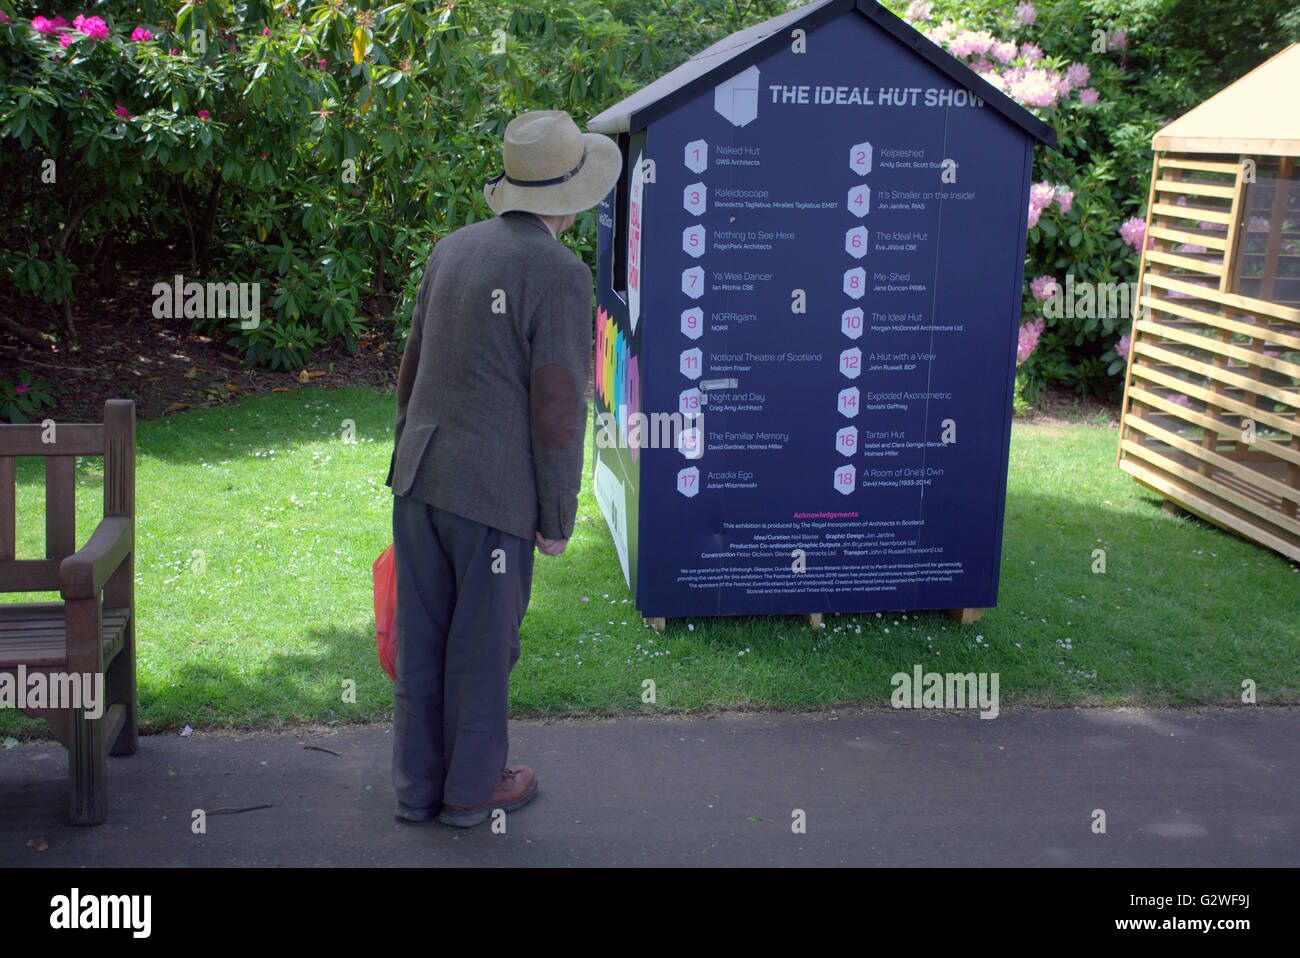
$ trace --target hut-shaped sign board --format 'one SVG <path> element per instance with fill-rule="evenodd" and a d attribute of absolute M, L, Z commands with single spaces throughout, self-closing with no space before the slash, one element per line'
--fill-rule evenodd
<path fill-rule="evenodd" d="M 616 135 L 626 158 L 623 178 L 600 207 L 594 486 L 640 612 L 646 617 L 978 608 L 996 604 L 1029 191 L 1035 142 L 1054 145 L 1054 131 L 876 3 L 822 0 L 728 37 L 590 121 L 589 130 Z"/>
<path fill-rule="evenodd" d="M 1128 367 L 1118 464 L 1138 481 L 1183 508 L 1294 559 L 1300 559 L 1300 426 L 1300 167 L 1300 110 L 1294 98 L 1300 86 L 1300 44 L 1293 45 L 1157 134 L 1146 233 Z"/>

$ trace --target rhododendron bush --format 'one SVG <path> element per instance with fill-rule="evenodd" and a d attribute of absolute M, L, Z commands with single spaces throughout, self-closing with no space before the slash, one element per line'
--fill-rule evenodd
<path fill-rule="evenodd" d="M 582 121 L 683 59 L 699 44 L 785 9 L 782 0 L 754 0 L 739 7 L 698 0 L 611 4 L 580 0 L 517 5 L 499 0 L 414 0 L 404 3 L 207 0 L 183 3 L 0 0 L 0 279 L 31 301 L 45 300 L 73 339 L 73 302 L 90 294 L 114 291 L 117 249 L 142 243 L 171 248 L 192 261 L 186 280 L 261 284 L 259 325 L 228 317 L 195 317 L 196 324 L 223 335 L 248 361 L 293 368 L 326 340 L 353 345 L 371 317 L 404 334 L 425 261 L 436 237 L 489 214 L 480 189 L 500 164 L 500 137 L 508 118 L 527 110 L 562 106 Z M 594 262 L 595 216 L 587 213 L 570 240 Z M 27 318 L 28 338 L 39 343 L 49 319 Z M 147 322 L 154 300 L 150 295 L 136 305 Z M 0 315 L 0 324 L 16 332 L 16 317 Z M 172 282 L 171 270 L 150 280 Z"/>
<path fill-rule="evenodd" d="M 887 6 L 1003 92 L 1057 129 L 1059 149 L 1036 148 L 1034 178 L 1026 212 L 1028 231 L 1021 327 L 1018 343 L 1018 386 L 1056 381 L 1086 393 L 1113 395 L 1120 386 L 1132 317 L 1095 309 L 1070 317 L 1045 309 L 1048 299 L 1084 284 L 1135 283 L 1143 239 L 1152 154 L 1151 137 L 1156 131 L 1280 49 L 1300 24 L 1286 17 L 1292 0 L 1217 0 L 1212 4 L 1179 4 L 1173 0 L 1038 0 L 1020 3 L 988 0 L 889 0 Z M 1233 24 L 1231 52 L 1223 51 L 1226 25 Z"/>

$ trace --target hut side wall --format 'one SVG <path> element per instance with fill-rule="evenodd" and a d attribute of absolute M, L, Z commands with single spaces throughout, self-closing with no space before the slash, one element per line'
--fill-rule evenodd
<path fill-rule="evenodd" d="M 1295 559 L 1300 557 L 1300 310 L 1291 304 L 1242 295 L 1242 261 L 1253 246 L 1243 241 L 1250 230 L 1260 233 L 1261 212 L 1266 206 L 1270 240 L 1265 245 L 1276 269 L 1279 252 L 1300 238 L 1285 231 L 1300 222 L 1300 196 L 1293 196 L 1283 175 L 1269 197 L 1254 178 L 1268 159 L 1161 152 L 1155 158 L 1147 224 L 1148 248 L 1143 251 L 1124 399 L 1118 465 L 1136 480 L 1194 514 Z"/>

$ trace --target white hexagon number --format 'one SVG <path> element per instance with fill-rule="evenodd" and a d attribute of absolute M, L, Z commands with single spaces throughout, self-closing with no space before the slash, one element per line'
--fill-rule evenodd
<path fill-rule="evenodd" d="M 706 246 L 706 230 L 701 224 L 686 228 L 683 232 L 683 251 L 696 259 L 704 254 Z"/>
<path fill-rule="evenodd" d="M 863 175 L 870 173 L 872 164 L 872 146 L 868 141 L 852 146 L 850 153 L 849 164 L 851 169 L 858 174 Z"/>
<path fill-rule="evenodd" d="M 704 291 L 704 272 L 702 267 L 695 267 L 682 271 L 682 292 L 692 298 L 699 299 Z"/>
<path fill-rule="evenodd" d="M 836 450 L 846 457 L 850 457 L 856 453 L 858 446 L 858 432 L 855 426 L 849 426 L 839 429 L 836 435 Z"/>
<path fill-rule="evenodd" d="M 870 211 L 870 186 L 860 185 L 848 190 L 847 207 L 849 212 L 856 216 L 861 217 L 865 216 Z"/>
<path fill-rule="evenodd" d="M 679 395 L 679 412 L 686 418 L 693 418 L 701 413 L 701 391 L 696 387 L 682 391 Z"/>
<path fill-rule="evenodd" d="M 684 335 L 694 340 L 700 339 L 703 329 L 703 311 L 699 307 L 682 311 L 681 316 L 681 330 Z"/>
<path fill-rule="evenodd" d="M 854 491 L 856 480 L 856 467 L 850 463 L 836 469 L 834 475 L 834 488 L 838 492 L 847 496 Z"/>
<path fill-rule="evenodd" d="M 852 339 L 858 339 L 863 335 L 864 313 L 862 309 L 856 307 L 845 311 L 842 315 L 841 331 L 846 336 Z"/>
<path fill-rule="evenodd" d="M 679 434 L 677 444 L 678 450 L 686 459 L 697 459 L 701 457 L 703 452 L 703 439 L 700 428 L 683 429 Z"/>
<path fill-rule="evenodd" d="M 839 392 L 838 397 L 838 411 L 847 418 L 855 418 L 859 411 L 860 394 L 857 387 L 850 387 Z"/>
<path fill-rule="evenodd" d="M 693 466 L 677 471 L 677 491 L 688 498 L 698 495 L 700 475 L 698 467 Z"/>
<path fill-rule="evenodd" d="M 703 173 L 708 168 L 708 145 L 705 140 L 699 139 L 686 144 L 684 154 L 684 163 L 688 169 L 697 174 Z"/>
<path fill-rule="evenodd" d="M 865 269 L 858 267 L 845 271 L 843 279 L 843 290 L 845 294 L 855 299 L 861 299 L 865 292 Z"/>
<path fill-rule="evenodd" d="M 697 379 L 701 376 L 702 352 L 698 347 L 683 351 L 680 355 L 679 367 L 682 374 L 693 380 Z"/>
<path fill-rule="evenodd" d="M 841 351 L 839 359 L 839 369 L 842 374 L 854 380 L 860 376 L 862 364 L 862 352 L 857 346 Z"/>
<path fill-rule="evenodd" d="M 683 200 L 686 211 L 694 215 L 701 215 L 707 209 L 707 187 L 702 181 L 687 186 L 684 190 Z"/>
<path fill-rule="evenodd" d="M 869 231 L 864 227 L 860 226 L 848 230 L 845 237 L 845 250 L 849 255 L 860 259 L 864 257 L 868 251 L 869 243 Z"/>

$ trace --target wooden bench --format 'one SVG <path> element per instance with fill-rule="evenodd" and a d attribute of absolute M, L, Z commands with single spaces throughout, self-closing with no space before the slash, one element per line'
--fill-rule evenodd
<path fill-rule="evenodd" d="M 0 681 L 10 674 L 16 690 L 20 675 L 26 677 L 28 689 L 35 672 L 51 677 L 102 675 L 103 697 L 97 704 L 98 718 L 82 707 L 25 707 L 25 714 L 48 721 L 53 735 L 69 749 L 70 819 L 75 824 L 102 824 L 107 813 L 106 756 L 134 754 L 138 743 L 134 620 L 135 421 L 133 401 L 108 400 L 102 424 L 0 425 L 0 593 L 32 591 L 61 593 L 62 602 L 0 603 Z M 45 469 L 45 559 L 16 559 L 16 497 L 15 456 L 43 457 Z M 75 544 L 75 457 L 102 456 L 104 461 L 103 519 L 80 551 Z"/>

